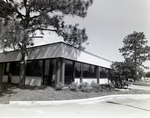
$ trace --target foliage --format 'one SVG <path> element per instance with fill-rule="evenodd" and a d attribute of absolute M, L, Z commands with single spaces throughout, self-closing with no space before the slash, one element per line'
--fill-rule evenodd
<path fill-rule="evenodd" d="M 72 82 L 69 87 L 70 90 L 73 91 L 78 91 L 78 83 Z"/>
<path fill-rule="evenodd" d="M 0 0 L 0 18 L 8 18 L 9 15 L 12 15 L 14 9 L 13 8 L 11 4 L 6 1 L 6 3 L 4 0 Z"/>
<path fill-rule="evenodd" d="M 56 84 L 55 90 L 62 90 L 63 86 L 64 85 L 60 82 L 59 84 Z"/>
<path fill-rule="evenodd" d="M 101 85 L 100 84 L 93 81 L 92 82 L 91 84 L 90 84 L 94 91 L 98 92 L 102 91 Z"/>
<path fill-rule="evenodd" d="M 102 91 L 103 90 L 114 90 L 114 88 L 115 88 L 113 84 L 101 84 Z"/>
<path fill-rule="evenodd" d="M 150 79 L 150 71 L 148 72 L 146 72 L 145 77 L 149 77 Z"/>
<path fill-rule="evenodd" d="M 83 82 L 79 84 L 78 88 L 83 92 L 89 92 L 93 89 L 92 88 L 87 82 Z"/>
<path fill-rule="evenodd" d="M 134 64 L 134 68 L 132 68 L 133 73 L 131 74 L 134 74 L 134 80 L 139 79 L 140 76 L 139 75 L 138 69 L 144 67 L 144 68 L 148 68 L 143 65 L 143 61 L 144 62 L 149 59 L 149 55 L 150 47 L 147 45 L 146 45 L 148 41 L 147 41 L 143 32 L 136 32 L 134 31 L 133 33 L 126 36 L 123 41 L 124 45 L 123 47 L 118 50 L 122 53 L 122 55 L 125 59 L 125 61 L 130 60 L 130 63 Z"/>
<path fill-rule="evenodd" d="M 77 16 L 83 18 L 87 15 L 87 11 L 89 7 L 92 3 L 92 0 L 88 0 L 84 1 L 80 0 L 44 0 L 40 1 L 36 0 L 3 0 L 0 5 L 1 12 L 6 13 L 4 14 L 5 15 L 0 17 L 4 17 L 4 19 L 3 20 L 0 24 L 3 28 L 1 29 L 6 29 L 0 33 L 0 44 L 3 49 L 12 48 L 16 50 L 20 50 L 22 56 L 21 61 L 21 69 L 20 74 L 21 78 L 20 85 L 24 85 L 25 79 L 25 73 L 26 63 L 28 55 L 28 52 L 27 47 L 33 46 L 34 44 L 33 39 L 36 35 L 37 31 L 40 31 L 43 36 L 44 34 L 43 30 L 44 31 L 54 32 L 55 33 L 59 36 L 63 37 L 63 38 L 65 42 L 74 46 L 80 49 L 83 49 L 82 44 L 83 42 L 87 41 L 88 37 L 86 33 L 85 28 L 81 29 L 79 29 L 79 24 L 72 25 L 68 24 L 70 25 L 65 24 L 64 17 L 67 15 L 74 16 L 72 17 Z M 4 16 L 9 16 L 9 22 L 7 17 L 5 17 Z M 6 9 L 11 8 L 11 11 Z M 9 12 L 5 12 L 5 10 L 7 11 Z M 10 6 L 12 7 L 7 7 Z"/>
<path fill-rule="evenodd" d="M 109 79 L 110 79 L 112 84 L 117 88 L 122 88 L 126 86 L 126 84 L 125 84 L 128 80 L 130 78 L 134 78 L 134 74 L 135 76 L 134 72 L 136 71 L 133 71 L 134 67 L 133 63 L 128 62 L 130 61 L 126 61 L 124 62 L 113 62 L 111 65 L 111 70 L 109 74 Z"/>

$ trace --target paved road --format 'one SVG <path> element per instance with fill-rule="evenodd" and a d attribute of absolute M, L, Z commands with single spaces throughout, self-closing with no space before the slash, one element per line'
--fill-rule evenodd
<path fill-rule="evenodd" d="M 85 100 L 74 102 L 65 102 L 46 105 L 0 105 L 0 118 L 150 118 L 150 95 L 121 95 L 117 96 L 113 96 L 100 98 L 94 99 Z"/>

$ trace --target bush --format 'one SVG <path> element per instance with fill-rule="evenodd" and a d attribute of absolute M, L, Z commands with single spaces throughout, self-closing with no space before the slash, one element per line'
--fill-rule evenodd
<path fill-rule="evenodd" d="M 99 83 L 94 82 L 93 80 L 91 84 L 90 84 L 93 89 L 93 90 L 97 92 L 102 91 L 102 89 Z"/>
<path fill-rule="evenodd" d="M 55 90 L 62 90 L 63 86 L 63 85 L 60 81 L 60 83 L 56 85 Z"/>
<path fill-rule="evenodd" d="M 78 91 L 78 83 L 72 82 L 69 87 L 70 90 L 73 91 Z"/>
<path fill-rule="evenodd" d="M 114 88 L 113 84 L 102 84 L 101 87 L 102 89 L 109 90 L 114 90 L 115 86 Z"/>
<path fill-rule="evenodd" d="M 83 92 L 89 92 L 93 89 L 92 88 L 87 82 L 83 82 L 79 84 L 78 88 Z"/>

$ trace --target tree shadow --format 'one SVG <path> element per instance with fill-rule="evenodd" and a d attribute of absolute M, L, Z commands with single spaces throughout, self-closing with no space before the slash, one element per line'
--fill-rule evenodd
<path fill-rule="evenodd" d="M 12 91 L 17 88 L 19 87 L 16 85 L 3 82 L 1 83 L 0 84 L 0 97 L 3 96 L 12 94 L 16 94 L 17 92 Z"/>
<path fill-rule="evenodd" d="M 24 90 L 45 90 L 48 86 L 47 85 L 37 86 L 31 86 L 27 85 L 25 87 L 21 87 L 17 86 L 21 89 Z"/>
<path fill-rule="evenodd" d="M 14 91 L 15 89 L 28 90 L 45 90 L 48 86 L 45 85 L 41 86 L 29 86 L 21 87 L 17 84 L 8 83 L 4 82 L 0 83 L 0 97 L 7 95 L 16 94 L 18 93 Z"/>

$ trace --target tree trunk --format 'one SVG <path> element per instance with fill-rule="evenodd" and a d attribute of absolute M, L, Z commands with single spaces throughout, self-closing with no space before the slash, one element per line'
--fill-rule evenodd
<path fill-rule="evenodd" d="M 19 85 L 21 88 L 25 88 L 25 81 L 26 67 L 26 62 L 27 62 L 26 58 L 26 54 L 23 52 L 22 51 L 22 56 L 20 64 L 20 80 Z"/>

